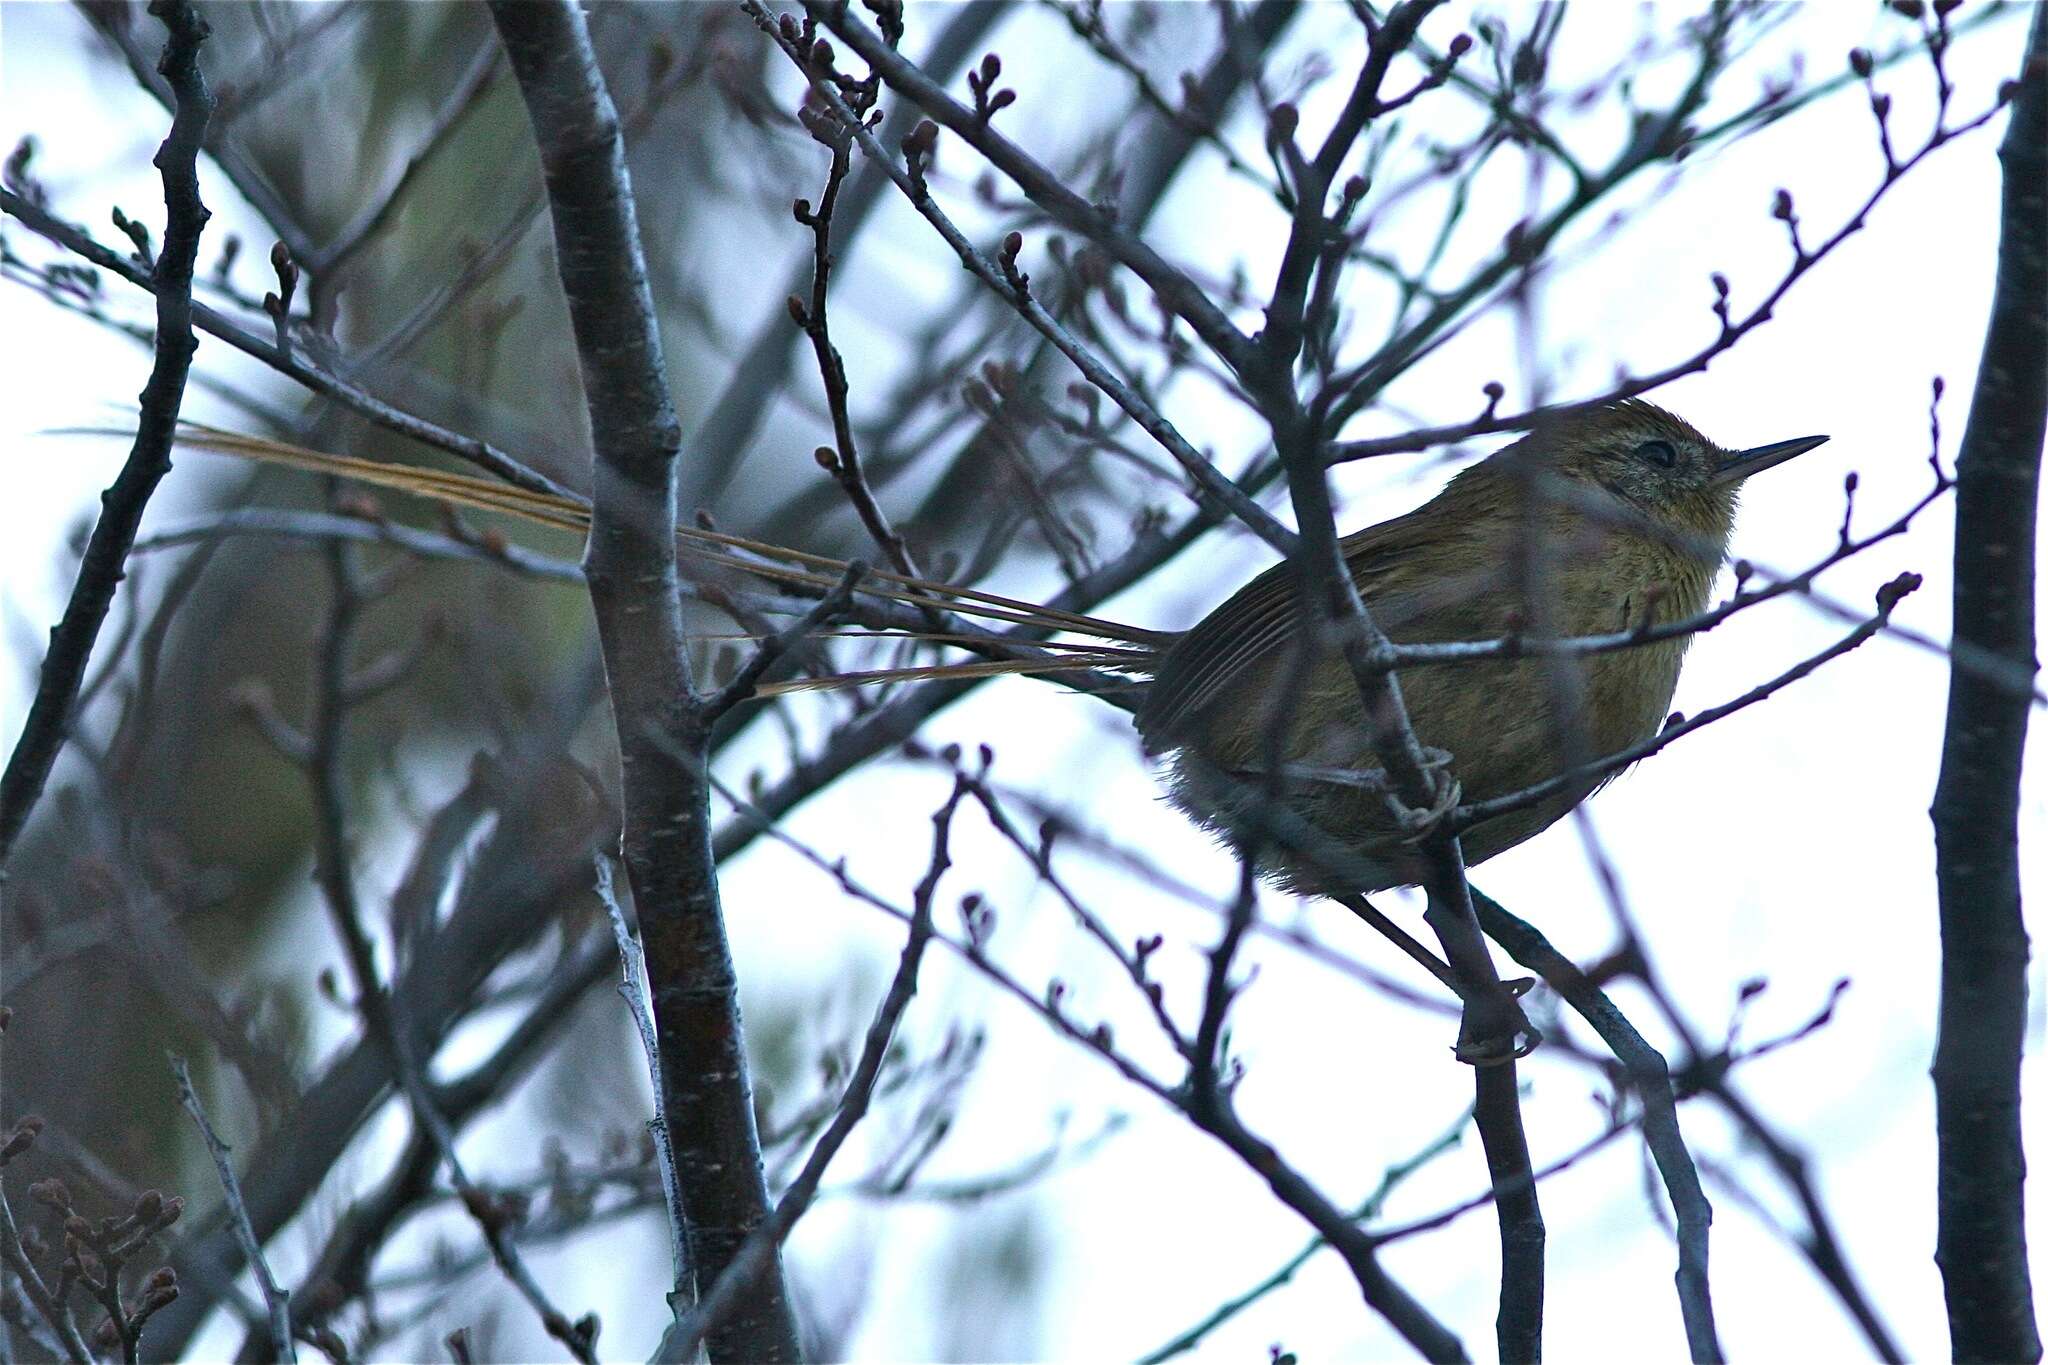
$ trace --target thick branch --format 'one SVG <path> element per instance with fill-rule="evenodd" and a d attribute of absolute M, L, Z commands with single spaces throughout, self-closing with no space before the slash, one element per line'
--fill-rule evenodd
<path fill-rule="evenodd" d="M 572 3 L 495 3 L 494 18 L 526 103 L 539 149 L 554 227 L 557 264 L 579 354 L 594 455 L 592 523 L 584 563 L 602 648 L 620 752 L 624 814 L 622 853 L 638 911 L 653 1003 L 690 1266 L 697 1285 L 709 1288 L 769 1213 L 738 1008 L 737 982 L 725 933 L 713 860 L 705 761 L 711 718 L 695 693 L 679 606 L 673 481 L 681 430 L 670 398 L 618 119 L 579 9 Z M 779 1265 L 772 1257 L 738 1307 L 709 1337 L 711 1359 L 792 1360 L 800 1357 L 796 1326 Z M 681 1307 L 693 1289 L 679 1274 L 672 1306 Z"/>
<path fill-rule="evenodd" d="M 2035 1360 L 2041 1357 L 2025 1239 L 2019 1073 L 2026 1029 L 2028 940 L 2022 916 L 2017 827 L 2023 750 L 2030 709 L 2030 692 L 1952 666 L 1943 759 L 1933 804 L 1942 953 L 1940 1025 L 1933 1068 L 1939 1148 L 1937 1260 L 1943 1275 L 1953 1354 L 1957 1360 Z M 2048 395 L 2048 58 L 2048 8 L 2036 9 L 2020 86 L 2000 153 L 2005 176 L 1997 280 L 1982 359 L 1957 466 L 1954 637 L 2007 660 L 2031 676 L 2034 670 L 2034 532 Z"/>

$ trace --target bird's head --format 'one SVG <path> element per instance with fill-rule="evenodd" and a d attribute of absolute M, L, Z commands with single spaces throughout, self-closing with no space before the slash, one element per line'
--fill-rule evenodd
<path fill-rule="evenodd" d="M 1528 461 L 1537 469 L 1566 480 L 1566 494 L 1573 483 L 1599 489 L 1675 535 L 1724 547 L 1730 534 L 1739 489 L 1747 478 L 1823 444 L 1827 436 L 1807 436 L 1734 452 L 1720 447 L 1679 417 L 1649 402 L 1631 399 L 1603 407 L 1566 414 L 1533 430 L 1529 437 L 1499 454 Z"/>

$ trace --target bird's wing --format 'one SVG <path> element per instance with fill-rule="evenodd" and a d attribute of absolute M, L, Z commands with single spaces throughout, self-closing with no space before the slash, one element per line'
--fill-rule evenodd
<path fill-rule="evenodd" d="M 1285 647 L 1299 634 L 1301 619 L 1299 587 L 1295 567 L 1283 561 L 1258 575 L 1174 643 L 1161 659 L 1137 721 L 1151 751 L 1170 748 L 1183 741 L 1201 714 L 1247 667 Z M 1413 512 L 1346 537 L 1341 543 L 1350 572 L 1382 629 L 1392 629 L 1410 617 L 1421 598 L 1413 561 L 1413 552 L 1442 529 L 1440 521 L 1424 521 Z"/>

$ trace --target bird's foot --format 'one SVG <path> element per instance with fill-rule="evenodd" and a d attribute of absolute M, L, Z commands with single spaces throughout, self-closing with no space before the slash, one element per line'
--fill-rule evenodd
<path fill-rule="evenodd" d="M 1452 756 L 1446 750 L 1425 746 L 1423 750 L 1425 779 L 1429 784 L 1431 796 L 1428 805 L 1421 807 L 1409 806 L 1389 791 L 1386 795 L 1387 804 L 1402 832 L 1403 842 L 1418 843 L 1430 834 L 1455 810 L 1462 800 L 1462 786 L 1448 769 Z"/>

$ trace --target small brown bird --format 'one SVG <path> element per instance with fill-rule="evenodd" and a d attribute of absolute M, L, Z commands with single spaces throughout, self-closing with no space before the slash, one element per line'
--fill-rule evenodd
<path fill-rule="evenodd" d="M 1826 441 L 1811 436 L 1738 452 L 1725 451 L 1679 418 L 1647 402 L 1632 400 L 1553 421 L 1462 472 L 1423 507 L 1342 539 L 1345 562 L 1378 626 L 1397 644 L 1590 636 L 1681 620 L 1704 611 L 1729 540 L 1741 482 Z M 1333 644 L 1299 649 L 1303 620 L 1296 572 L 1284 562 L 1259 575 L 1163 651 L 1136 717 L 1149 751 L 1173 754 L 1172 797 L 1194 818 L 1217 831 L 1272 835 L 1264 808 L 1274 794 L 1347 857 L 1334 873 L 1314 857 L 1282 852 L 1269 869 L 1284 886 L 1310 892 L 1368 892 L 1415 881 L 1421 872 L 1412 841 L 1386 801 L 1353 672 Z M 1398 675 L 1417 739 L 1443 754 L 1468 801 L 1503 796 L 1654 736 L 1668 713 L 1690 634 L 1577 658 L 1523 658 L 1413 667 Z M 1462 835 L 1466 862 L 1477 864 L 1541 832 L 1597 788 L 1600 778 L 1469 828 Z M 1277 785 L 1271 776 L 1275 752 L 1284 764 Z"/>
<path fill-rule="evenodd" d="M 1421 508 L 1342 539 L 1344 558 L 1378 626 L 1397 644 L 1591 636 L 1679 621 L 1702 612 L 1725 555 L 1742 482 L 1825 442 L 1815 435 L 1730 453 L 1652 403 L 1631 400 L 1554 419 L 1463 472 Z M 1421 871 L 1411 833 L 1388 804 L 1354 676 L 1333 642 L 1306 640 L 1296 570 L 1284 562 L 1258 575 L 1184 634 L 1145 630 L 936 582 L 871 571 L 860 592 L 920 604 L 942 597 L 950 610 L 1115 642 L 1051 659 L 994 659 L 810 679 L 761 689 L 765 692 L 899 680 L 1110 669 L 1151 678 L 1134 710 L 1148 753 L 1170 755 L 1172 799 L 1204 826 L 1266 846 L 1264 871 L 1287 888 L 1314 893 L 1369 892 L 1414 882 Z M 1469 802 L 1513 793 L 1654 736 L 1668 714 L 1689 634 L 1578 657 L 1524 657 L 1404 667 L 1398 677 L 1416 737 L 1446 765 Z M 476 478 L 308 452 L 273 442 L 192 427 L 187 444 L 304 467 L 576 529 L 588 520 L 583 506 Z M 831 585 L 844 563 L 694 528 L 680 533 L 687 552 L 754 575 L 814 587 Z M 1479 863 L 1541 832 L 1608 779 L 1600 777 L 1464 830 L 1465 861 Z"/>

